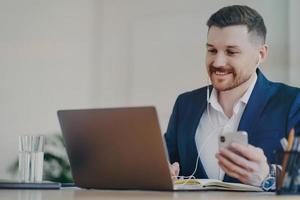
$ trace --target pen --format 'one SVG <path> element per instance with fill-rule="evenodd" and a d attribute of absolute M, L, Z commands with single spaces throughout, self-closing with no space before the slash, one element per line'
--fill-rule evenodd
<path fill-rule="evenodd" d="M 285 152 L 287 150 L 288 142 L 286 138 L 282 138 L 280 141 L 282 147 Z"/>
<path fill-rule="evenodd" d="M 298 184 L 296 181 L 297 177 L 299 173 L 298 172 L 298 168 L 297 168 L 299 161 L 299 151 L 298 153 L 300 141 L 299 136 L 296 136 L 294 140 L 294 142 L 291 153 L 287 166 L 287 173 L 288 173 L 290 178 L 290 182 L 288 183 L 289 191 L 297 191 L 298 185 Z"/>
<path fill-rule="evenodd" d="M 288 141 L 287 151 L 291 151 L 294 139 L 295 133 L 295 132 L 294 128 L 292 128 L 289 134 Z"/>
<path fill-rule="evenodd" d="M 283 187 L 286 188 L 290 188 L 292 187 L 295 174 L 295 166 L 296 163 L 298 158 L 297 153 L 297 151 L 299 143 L 299 138 L 298 136 L 294 138 L 293 143 L 291 150 L 291 151 L 288 152 L 288 160 L 286 165 L 284 181 L 283 182 Z"/>
<path fill-rule="evenodd" d="M 286 176 L 286 167 L 289 156 L 288 151 L 290 151 L 291 150 L 294 138 L 295 131 L 294 128 L 292 128 L 289 133 L 288 138 L 288 142 L 287 147 L 284 152 L 282 164 L 282 171 L 281 175 L 279 179 L 279 185 L 278 183 L 279 189 L 283 184 L 283 182 Z"/>

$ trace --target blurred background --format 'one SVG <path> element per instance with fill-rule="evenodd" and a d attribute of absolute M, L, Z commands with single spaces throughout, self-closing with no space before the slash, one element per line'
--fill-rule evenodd
<path fill-rule="evenodd" d="M 207 79 L 204 62 L 207 29 L 206 22 L 212 13 L 224 6 L 235 4 L 245 4 L 259 11 L 264 18 L 268 30 L 267 41 L 269 48 L 269 57 L 261 68 L 269 79 L 286 83 L 295 86 L 300 86 L 299 54 L 300 50 L 300 15 L 299 10 L 300 0 L 254 0 L 250 1 L 234 0 L 212 0 L 208 1 L 194 0 L 30 0 L 0 0 L 0 135 L 0 178 L 10 178 L 7 168 L 17 157 L 19 135 L 32 134 L 61 134 L 56 114 L 59 109 L 91 108 L 125 106 L 155 105 L 158 111 L 162 132 L 165 131 L 172 108 L 178 94 L 206 85 Z"/>

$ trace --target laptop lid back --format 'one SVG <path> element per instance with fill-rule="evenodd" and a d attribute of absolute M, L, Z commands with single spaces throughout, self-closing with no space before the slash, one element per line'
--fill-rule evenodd
<path fill-rule="evenodd" d="M 154 107 L 134 107 L 132 108 L 117 108 L 99 109 L 77 110 L 64 110 L 58 111 L 58 116 L 62 131 L 71 167 L 73 177 L 76 185 L 85 188 L 108 189 L 139 189 L 162 190 L 172 190 L 173 187 L 168 164 L 163 138 L 160 131 L 159 124 L 156 111 Z"/>

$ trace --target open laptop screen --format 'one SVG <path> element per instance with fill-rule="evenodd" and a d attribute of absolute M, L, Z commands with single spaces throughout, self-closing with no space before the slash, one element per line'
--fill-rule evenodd
<path fill-rule="evenodd" d="M 112 189 L 141 189 L 164 190 L 172 190 L 173 187 L 169 169 L 167 156 L 163 138 L 160 129 L 156 111 L 154 107 L 133 107 L 131 108 L 116 108 L 98 109 L 76 110 L 64 110 L 58 111 L 58 116 L 71 166 L 72 173 L 76 186 L 87 188 Z"/>

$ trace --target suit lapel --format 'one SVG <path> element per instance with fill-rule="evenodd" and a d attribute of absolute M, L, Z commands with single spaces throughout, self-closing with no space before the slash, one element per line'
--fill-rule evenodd
<path fill-rule="evenodd" d="M 248 134 L 249 140 L 253 135 L 252 131 L 254 126 L 259 118 L 265 107 L 270 97 L 272 92 L 271 93 L 269 82 L 258 69 L 257 71 L 258 77 L 257 82 L 253 90 L 249 100 L 243 114 L 239 124 L 238 130 L 243 130 L 248 132 Z"/>

